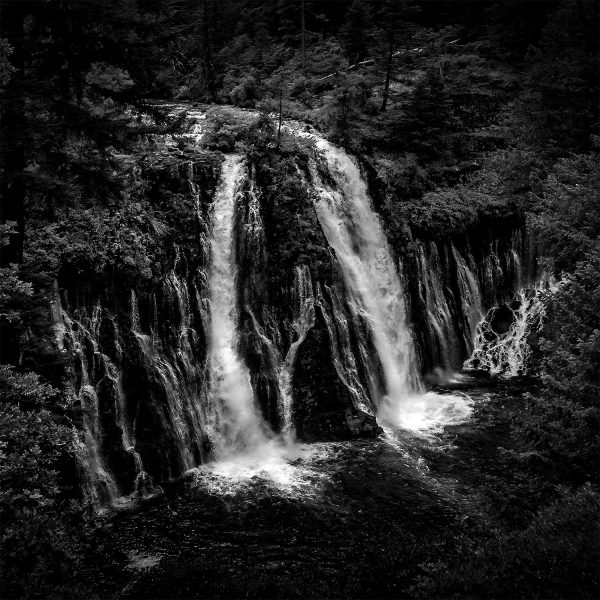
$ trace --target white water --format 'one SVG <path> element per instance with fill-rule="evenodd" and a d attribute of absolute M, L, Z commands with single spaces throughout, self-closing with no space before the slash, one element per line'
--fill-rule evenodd
<path fill-rule="evenodd" d="M 458 281 L 459 286 L 462 312 L 465 319 L 465 327 L 462 327 L 465 344 L 469 354 L 474 350 L 477 325 L 481 320 L 483 315 L 482 300 L 478 282 L 474 274 L 475 269 L 470 253 L 468 256 L 472 266 L 467 265 L 465 258 L 452 246 L 453 255 L 456 262 Z"/>
<path fill-rule="evenodd" d="M 444 426 L 459 424 L 467 420 L 472 412 L 472 399 L 467 395 L 462 393 L 450 394 L 439 394 L 432 392 L 427 392 L 418 396 L 413 396 L 410 402 L 403 409 L 402 414 L 397 415 L 396 422 L 400 424 L 402 428 L 420 435 L 426 436 L 443 431 Z"/>
<path fill-rule="evenodd" d="M 456 335 L 456 329 L 453 315 L 444 289 L 442 266 L 436 244 L 431 241 L 427 250 L 422 242 L 417 244 L 419 293 L 421 300 L 425 306 L 428 319 L 427 324 L 429 328 L 429 338 L 434 341 L 437 352 L 435 358 L 441 368 L 451 370 L 456 364 L 457 358 L 461 352 Z"/>
<path fill-rule="evenodd" d="M 256 407 L 248 369 L 238 353 L 238 317 L 236 283 L 236 268 L 234 252 L 234 218 L 237 192 L 245 174 L 242 157 L 236 155 L 228 155 L 223 165 L 222 180 L 214 200 L 214 219 L 210 241 L 212 262 L 209 279 L 211 313 L 209 359 L 209 399 L 212 409 L 213 421 L 210 434 L 214 445 L 215 455 L 218 461 L 240 453 L 253 453 L 268 443 L 266 427 Z"/>
<path fill-rule="evenodd" d="M 335 443 L 328 444 L 288 445 L 283 452 L 281 446 L 277 452 L 272 445 L 262 447 L 263 452 L 258 454 L 242 455 L 201 466 L 193 471 L 194 479 L 197 487 L 208 493 L 218 495 L 234 495 L 250 489 L 255 493 L 271 496 L 275 493 L 282 496 L 309 498 L 320 495 L 322 491 L 322 484 L 328 480 L 328 474 L 319 466 L 332 460 L 336 447 Z"/>
<path fill-rule="evenodd" d="M 97 343 L 101 313 L 101 306 L 95 306 L 90 317 L 85 312 L 75 324 L 60 306 L 60 300 L 55 300 L 54 311 L 60 311 L 61 334 L 59 346 L 64 348 L 63 341 L 73 351 L 79 364 L 81 375 L 81 381 L 78 389 L 74 389 L 82 409 L 83 444 L 76 438 L 75 443 L 76 455 L 82 466 L 83 476 L 83 487 L 86 499 L 94 505 L 99 505 L 118 497 L 120 493 L 113 475 L 105 464 L 101 444 L 102 434 L 99 410 L 99 400 L 93 380 L 93 376 L 96 369 L 95 361 L 102 362 L 107 374 L 114 372 L 114 367 L 106 355 L 101 353 Z M 86 352 L 86 346 L 91 349 L 91 365 Z"/>
<path fill-rule="evenodd" d="M 298 349 L 305 339 L 309 331 L 315 325 L 315 302 L 310 272 L 306 265 L 296 266 L 293 292 L 294 316 L 291 325 L 296 338 L 290 346 L 278 374 L 278 381 L 282 402 L 282 410 L 283 434 L 288 441 L 292 441 L 294 437 L 292 377 Z"/>
<path fill-rule="evenodd" d="M 467 369 L 484 369 L 495 375 L 501 375 L 505 377 L 512 377 L 525 374 L 527 370 L 527 365 L 531 352 L 528 342 L 528 338 L 531 333 L 541 328 L 546 313 L 547 297 L 558 290 L 562 283 L 544 277 L 532 288 L 521 288 L 515 295 L 513 303 L 506 304 L 512 316 L 512 322 L 508 330 L 503 333 L 497 333 L 493 328 L 493 320 L 499 306 L 492 307 L 478 325 L 473 353 L 463 366 Z"/>
<path fill-rule="evenodd" d="M 407 322 L 404 296 L 399 277 L 380 222 L 371 205 L 366 186 L 356 163 L 347 153 L 322 139 L 316 137 L 316 147 L 322 154 L 329 173 L 335 181 L 335 187 L 329 186 L 320 176 L 315 165 L 312 170 L 313 181 L 320 198 L 316 205 L 317 214 L 327 240 L 335 252 L 344 278 L 350 306 L 368 322 L 378 358 L 382 368 L 386 390 L 384 396 L 376 399 L 378 413 L 386 412 L 389 408 L 403 404 L 421 388 L 417 372 L 412 337 Z"/>

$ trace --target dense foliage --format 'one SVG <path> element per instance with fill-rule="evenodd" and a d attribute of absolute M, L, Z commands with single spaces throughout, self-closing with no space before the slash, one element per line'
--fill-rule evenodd
<path fill-rule="evenodd" d="M 534 343 L 536 383 L 515 411 L 496 404 L 477 407 L 475 421 L 483 432 L 502 431 L 502 442 L 467 465 L 498 514 L 491 540 L 469 535 L 457 542 L 446 563 L 427 567 L 412 591 L 418 596 L 495 597 L 585 597 L 594 593 L 598 544 L 591 534 L 598 511 L 598 480 L 600 369 L 600 162 L 598 154 L 598 4 L 592 0 L 467 2 L 404 0 L 156 0 L 148 1 L 86 0 L 8 1 L 1 2 L 0 76 L 1 160 L 0 267 L 0 504 L 3 597 L 66 596 L 61 578 L 76 578 L 78 560 L 85 547 L 82 523 L 86 512 L 76 502 L 74 443 L 77 415 L 61 379 L 68 359 L 49 343 L 49 303 L 55 281 L 84 279 L 101 290 L 122 279 L 149 288 L 163 275 L 175 247 L 194 239 L 196 208 L 174 174 L 183 158 L 198 166 L 198 181 L 208 198 L 221 152 L 245 150 L 264 193 L 262 204 L 272 252 L 267 261 L 268 280 L 277 288 L 288 267 L 306 261 L 326 278 L 331 260 L 323 248 L 304 177 L 306 151 L 271 125 L 269 113 L 310 123 L 360 156 L 395 250 L 403 251 L 414 233 L 435 238 L 461 234 L 485 220 L 514 212 L 524 213 L 541 253 L 566 280 L 549 305 L 547 322 Z M 201 155 L 182 138 L 173 137 L 173 148 L 160 147 L 151 133 L 173 131 L 177 124 L 147 99 L 228 104 L 263 111 L 245 121 L 222 109 L 209 113 L 208 152 Z M 73 597 L 88 594 L 72 585 Z M 153 114 L 150 125 L 138 115 Z"/>
<path fill-rule="evenodd" d="M 476 433 L 459 436 L 454 458 L 461 469 L 467 460 L 472 476 L 502 519 L 494 524 L 494 536 L 482 546 L 467 535 L 460 543 L 453 559 L 440 565 L 421 579 L 419 590 L 425 596 L 459 596 L 465 589 L 470 597 L 560 598 L 565 597 L 592 598 L 600 585 L 597 566 L 600 556 L 598 529 L 600 421 L 600 248 L 597 193 L 600 174 L 597 152 L 577 154 L 558 160 L 530 197 L 530 218 L 544 255 L 552 260 L 565 279 L 549 301 L 547 320 L 534 341 L 534 368 L 541 381 L 516 401 L 502 397 L 475 407 Z M 539 580 L 552 570 L 552 583 Z"/>

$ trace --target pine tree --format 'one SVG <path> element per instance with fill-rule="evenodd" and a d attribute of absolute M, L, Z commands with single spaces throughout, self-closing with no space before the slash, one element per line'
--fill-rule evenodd
<path fill-rule="evenodd" d="M 396 137 L 400 144 L 415 148 L 429 157 L 436 157 L 445 151 L 450 146 L 450 139 L 449 135 L 454 128 L 455 118 L 453 114 L 451 101 L 446 91 L 438 69 L 434 65 L 430 65 L 424 78 L 418 83 L 407 111 L 408 118 L 400 124 L 396 133 Z"/>
<path fill-rule="evenodd" d="M 110 181 L 106 161 L 101 152 L 109 145 L 118 146 L 126 142 L 128 121 L 121 110 L 126 104 L 140 104 L 142 91 L 130 75 L 140 63 L 138 52 L 142 39 L 135 33 L 139 18 L 134 2 L 91 0 L 52 0 L 44 3 L 3 1 L 2 6 L 2 36 L 13 49 L 9 59 L 11 73 L 0 99 L 2 145 L 0 149 L 0 159 L 3 167 L 1 193 L 2 205 L 1 221 L 16 221 L 17 231 L 3 252 L 3 264 L 22 261 L 27 211 L 34 208 L 44 210 L 56 204 L 76 201 L 80 191 L 79 184 L 87 180 L 88 187 L 100 189 Z M 75 156 L 67 147 L 72 138 L 84 140 L 92 154 Z"/>
<path fill-rule="evenodd" d="M 387 107 L 395 55 L 401 44 L 407 40 L 416 26 L 412 20 L 418 9 L 412 0 L 383 0 L 378 15 L 380 25 L 379 36 L 381 49 L 384 56 L 385 74 L 384 86 L 382 97 L 381 111 L 385 111 Z"/>
<path fill-rule="evenodd" d="M 353 0 L 347 11 L 344 24 L 341 29 L 340 36 L 346 55 L 351 64 L 357 64 L 367 58 L 371 44 L 372 10 L 370 4 L 362 0 Z"/>
<path fill-rule="evenodd" d="M 599 71 L 598 58 L 600 54 L 598 30 L 599 14 L 596 0 L 565 0 L 550 18 L 538 47 L 532 50 L 529 57 L 529 88 L 536 111 L 535 116 L 543 141 L 571 150 L 584 150 L 590 147 L 590 133 L 597 132 L 600 124 L 599 105 Z"/>

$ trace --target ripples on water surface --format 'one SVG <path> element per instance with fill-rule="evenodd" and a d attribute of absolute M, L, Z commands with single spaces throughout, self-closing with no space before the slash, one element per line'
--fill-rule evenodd
<path fill-rule="evenodd" d="M 449 383 L 448 388 L 415 397 L 410 414 L 399 415 L 396 424 L 386 424 L 380 438 L 309 444 L 287 444 L 273 439 L 250 454 L 231 455 L 189 471 L 180 483 L 167 487 L 164 500 L 133 513 L 117 513 L 112 520 L 113 543 L 124 556 L 124 586 L 120 598 L 365 598 L 402 597 L 427 566 L 443 559 L 447 548 L 469 528 L 481 529 L 486 522 L 485 509 L 474 487 L 431 464 L 431 452 L 441 453 L 441 465 L 453 456 L 447 452 L 454 437 L 446 432 L 468 430 L 472 399 L 489 393 L 492 388 L 468 389 L 468 396 L 456 389 L 463 385 Z"/>
<path fill-rule="evenodd" d="M 468 395 L 460 392 L 452 394 L 442 394 L 434 392 L 427 392 L 422 394 L 412 396 L 401 404 L 397 403 L 391 406 L 384 406 L 378 416 L 383 427 L 388 430 L 397 428 L 410 431 L 415 434 L 429 437 L 433 434 L 442 432 L 445 426 L 461 424 L 467 420 L 471 413 L 473 401 Z"/>
<path fill-rule="evenodd" d="M 193 485 L 199 491 L 214 495 L 231 495 L 248 492 L 255 492 L 263 494 L 274 494 L 290 497 L 314 497 L 318 495 L 328 477 L 324 469 L 325 464 L 333 461 L 340 446 L 336 443 L 307 445 L 281 444 L 275 440 L 249 454 L 243 454 L 203 465 L 189 472 L 193 477 Z"/>

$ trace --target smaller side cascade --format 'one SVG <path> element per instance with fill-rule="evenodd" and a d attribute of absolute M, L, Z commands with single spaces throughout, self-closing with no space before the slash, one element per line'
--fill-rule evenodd
<path fill-rule="evenodd" d="M 545 275 L 532 288 L 520 288 L 510 302 L 492 307 L 478 324 L 473 353 L 464 365 L 464 369 L 481 369 L 489 371 L 493 375 L 500 375 L 504 377 L 513 377 L 526 374 L 531 350 L 528 341 L 530 334 L 541 329 L 545 317 L 548 298 L 555 293 L 563 283 Z"/>

